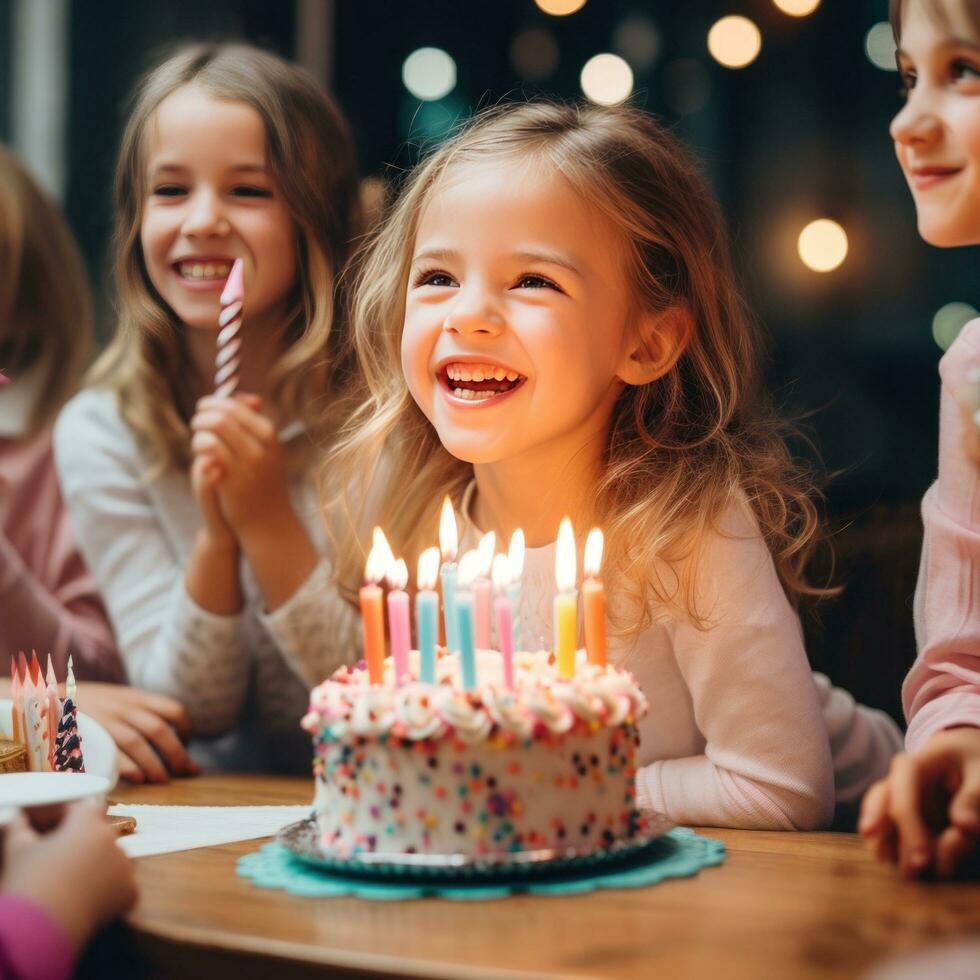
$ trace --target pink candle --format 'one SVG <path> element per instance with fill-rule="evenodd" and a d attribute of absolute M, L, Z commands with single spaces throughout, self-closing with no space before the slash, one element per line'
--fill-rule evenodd
<path fill-rule="evenodd" d="M 491 649 L 491 616 L 492 584 L 490 580 L 491 569 L 494 558 L 495 542 L 495 532 L 490 532 L 482 537 L 477 549 L 479 560 L 479 575 L 473 582 L 471 587 L 474 603 L 474 624 L 475 644 L 478 649 Z"/>
<path fill-rule="evenodd" d="M 411 641 L 409 596 L 404 590 L 408 580 L 407 566 L 403 559 L 399 559 L 389 567 L 387 578 L 390 589 L 387 599 L 390 641 L 395 687 L 399 686 L 407 680 L 411 680 L 409 653 Z"/>
<path fill-rule="evenodd" d="M 511 573 L 507 556 L 499 555 L 494 558 L 492 569 L 493 585 L 497 593 L 494 603 L 495 619 L 499 646 L 503 662 L 503 676 L 504 686 L 509 690 L 514 690 L 513 667 L 513 637 L 511 601 L 507 590 L 511 580 Z"/>

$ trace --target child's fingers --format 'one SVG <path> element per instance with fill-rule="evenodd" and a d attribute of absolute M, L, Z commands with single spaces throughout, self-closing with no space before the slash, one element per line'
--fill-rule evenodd
<path fill-rule="evenodd" d="M 191 450 L 202 456 L 210 456 L 213 461 L 228 471 L 234 466 L 234 456 L 231 448 L 225 441 L 212 431 L 208 430 L 195 433 L 191 441 Z M 206 460 L 202 465 L 207 465 Z"/>
<path fill-rule="evenodd" d="M 954 794 L 949 807 L 949 817 L 951 822 L 966 832 L 980 833 L 980 765 L 975 764 L 964 768 L 962 782 Z"/>
<path fill-rule="evenodd" d="M 205 411 L 195 415 L 192 421 L 192 428 L 196 434 L 211 433 L 219 437 L 231 450 L 236 459 L 253 459 L 263 454 L 265 450 L 265 444 L 255 435 L 250 426 L 230 412 Z M 192 438 L 192 448 L 194 443 Z"/>
<path fill-rule="evenodd" d="M 896 827 L 887 817 L 880 831 L 868 840 L 874 857 L 882 863 L 897 864 L 898 860 L 898 841 Z"/>
<path fill-rule="evenodd" d="M 887 817 L 889 797 L 887 780 L 879 780 L 869 789 L 862 800 L 858 829 L 862 835 L 869 836 L 879 833 Z"/>
<path fill-rule="evenodd" d="M 199 409 L 198 415 L 202 416 L 214 413 L 223 417 L 233 418 L 251 434 L 254 438 L 263 443 L 267 443 L 275 439 L 277 434 L 274 424 L 269 419 L 243 400 L 233 399 L 218 399 L 209 401 Z"/>
<path fill-rule="evenodd" d="M 188 771 L 196 771 L 196 767 L 191 762 L 185 747 L 169 723 L 155 713 L 138 709 L 130 714 L 130 722 L 164 761 L 170 774 L 181 775 Z"/>
<path fill-rule="evenodd" d="M 978 850 L 980 840 L 976 834 L 952 826 L 946 828 L 936 841 L 936 868 L 938 876 L 942 878 L 952 878 L 968 855 Z"/>
<path fill-rule="evenodd" d="M 120 722 L 113 728 L 112 735 L 120 749 L 141 771 L 143 775 L 148 781 L 156 783 L 168 783 L 168 774 L 163 762 L 138 729 L 127 723 Z"/>
<path fill-rule="evenodd" d="M 931 837 L 922 816 L 922 787 L 923 771 L 916 758 L 903 753 L 893 760 L 890 773 L 889 814 L 897 829 L 900 866 L 906 874 L 917 874 L 930 863 L 932 854 Z"/>

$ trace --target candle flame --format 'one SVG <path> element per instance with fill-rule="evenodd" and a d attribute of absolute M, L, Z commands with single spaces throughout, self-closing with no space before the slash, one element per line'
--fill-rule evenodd
<path fill-rule="evenodd" d="M 491 573 L 492 564 L 494 559 L 496 540 L 494 532 L 489 532 L 481 538 L 477 550 L 480 560 L 479 575 L 484 578 L 488 578 Z"/>
<path fill-rule="evenodd" d="M 383 568 L 385 573 L 389 565 L 393 563 L 395 559 L 394 554 L 384 533 L 380 527 L 373 528 L 373 547 L 377 548 L 380 554 L 384 559 L 384 563 Z"/>
<path fill-rule="evenodd" d="M 514 532 L 511 538 L 508 550 L 508 561 L 511 574 L 511 581 L 514 585 L 519 582 L 522 576 L 524 563 L 525 551 L 525 537 L 522 529 L 518 528 Z"/>
<path fill-rule="evenodd" d="M 365 571 L 365 581 L 369 583 L 377 584 L 382 581 L 385 575 L 389 562 L 384 550 L 375 545 L 371 548 L 366 562 Z"/>
<path fill-rule="evenodd" d="M 393 590 L 404 590 L 408 581 L 408 573 L 407 566 L 404 560 L 400 558 L 392 562 L 387 566 L 386 576 L 389 587 Z"/>
<path fill-rule="evenodd" d="M 417 587 L 420 591 L 434 589 L 438 576 L 440 561 L 440 552 L 438 548 L 433 546 L 423 551 L 420 556 L 418 562 Z"/>
<path fill-rule="evenodd" d="M 444 499 L 442 506 L 440 518 L 439 538 L 441 554 L 444 561 L 455 561 L 458 549 L 458 535 L 456 518 L 453 506 L 448 495 Z"/>
<path fill-rule="evenodd" d="M 512 574 L 510 564 L 506 555 L 499 554 L 494 557 L 492 565 L 492 579 L 495 592 L 500 593 L 505 592 L 507 588 L 512 581 Z"/>
<path fill-rule="evenodd" d="M 464 590 L 469 589 L 475 579 L 479 576 L 481 561 L 478 551 L 471 550 L 464 553 L 461 558 L 459 564 L 457 583 L 460 590 Z"/>
<path fill-rule="evenodd" d="M 559 593 L 574 593 L 576 580 L 576 550 L 574 533 L 570 519 L 566 516 L 561 522 L 558 534 L 556 551 L 555 572 L 556 583 Z"/>
<path fill-rule="evenodd" d="M 588 535 L 585 547 L 583 565 L 583 575 L 588 578 L 598 578 L 601 566 L 604 540 L 602 531 L 597 528 L 593 528 Z"/>

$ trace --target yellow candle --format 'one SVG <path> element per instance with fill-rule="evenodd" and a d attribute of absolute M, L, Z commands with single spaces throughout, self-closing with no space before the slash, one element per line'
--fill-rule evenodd
<path fill-rule="evenodd" d="M 599 529 L 591 529 L 585 546 L 583 594 L 585 634 L 585 640 L 589 663 L 601 666 L 606 666 L 605 596 L 603 583 L 599 580 L 603 543 L 603 535 Z"/>
<path fill-rule="evenodd" d="M 563 679 L 574 676 L 577 626 L 577 602 L 575 590 L 576 570 L 576 558 L 574 534 L 570 520 L 566 516 L 561 523 L 557 539 L 555 572 L 558 591 L 554 601 L 554 623 L 555 651 L 559 674 Z"/>

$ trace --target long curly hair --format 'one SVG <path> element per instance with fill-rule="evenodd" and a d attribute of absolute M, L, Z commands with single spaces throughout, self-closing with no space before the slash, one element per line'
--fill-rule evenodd
<path fill-rule="evenodd" d="M 302 419 L 312 438 L 309 445 L 324 441 L 337 422 L 328 407 L 350 366 L 343 358 L 350 347 L 342 341 L 344 303 L 338 294 L 340 274 L 361 224 L 354 150 L 347 123 L 335 104 L 307 72 L 272 54 L 247 45 L 202 43 L 186 46 L 150 72 L 139 83 L 121 143 L 114 184 L 115 208 L 114 260 L 118 313 L 117 332 L 87 380 L 114 390 L 122 414 L 148 457 L 151 476 L 169 467 L 187 468 L 190 463 L 190 405 L 188 380 L 191 368 L 182 325 L 154 288 L 146 270 L 140 242 L 140 229 L 146 195 L 145 133 L 159 104 L 175 90 L 192 83 L 216 98 L 242 102 L 257 110 L 265 125 L 268 169 L 293 221 L 297 238 L 298 273 L 287 318 L 284 351 L 268 371 L 274 400 L 285 416 Z"/>
<path fill-rule="evenodd" d="M 725 226 L 718 206 L 693 157 L 647 113 L 636 108 L 539 102 L 494 108 L 479 115 L 414 170 L 388 216 L 366 246 L 352 294 L 351 335 L 363 377 L 347 423 L 325 469 L 327 503 L 339 541 L 338 585 L 351 596 L 362 577 L 365 528 L 380 523 L 407 559 L 431 543 L 443 494 L 457 499 L 473 474 L 472 466 L 452 457 L 411 397 L 401 370 L 399 353 L 408 276 L 420 216 L 450 171 L 472 162 L 537 158 L 561 174 L 620 236 L 627 256 L 625 274 L 632 308 L 655 313 L 674 312 L 688 322 L 688 341 L 672 370 L 652 383 L 625 387 L 614 406 L 601 480 L 595 488 L 593 514 L 572 516 L 600 522 L 607 540 L 604 576 L 635 600 L 626 621 L 612 624 L 622 633 L 638 632 L 649 625 L 653 599 L 705 624 L 694 602 L 697 543 L 734 502 L 750 504 L 790 601 L 827 591 L 808 584 L 804 568 L 821 531 L 811 473 L 792 458 L 785 441 L 786 428 L 772 409 L 760 382 L 758 332 L 736 288 Z"/>

